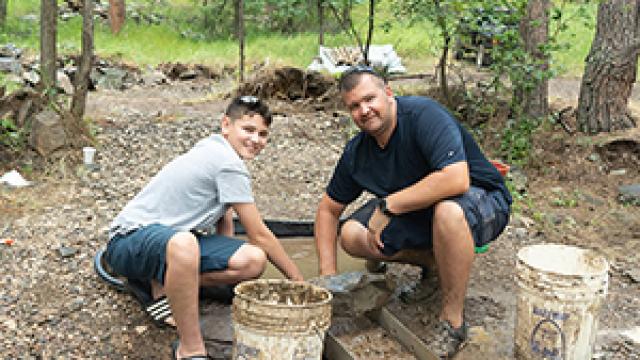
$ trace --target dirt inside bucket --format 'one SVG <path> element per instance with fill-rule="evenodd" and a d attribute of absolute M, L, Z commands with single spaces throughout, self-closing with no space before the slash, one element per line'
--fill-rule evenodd
<path fill-rule="evenodd" d="M 283 305 L 287 306 L 296 305 L 309 305 L 321 303 L 330 300 L 330 293 L 323 289 L 305 284 L 279 280 L 274 280 L 270 281 L 259 281 L 247 283 L 237 289 L 237 295 L 243 297 L 243 296 L 271 305 Z"/>

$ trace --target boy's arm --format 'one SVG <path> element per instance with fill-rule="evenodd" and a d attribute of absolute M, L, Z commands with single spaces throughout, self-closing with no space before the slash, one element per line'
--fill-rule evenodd
<path fill-rule="evenodd" d="M 289 257 L 280 243 L 273 233 L 267 228 L 262 219 L 255 204 L 253 203 L 234 203 L 232 205 L 246 231 L 250 243 L 259 247 L 266 253 L 270 261 L 288 278 L 292 280 L 303 280 L 302 274 L 296 265 Z"/>
<path fill-rule="evenodd" d="M 345 207 L 346 206 L 332 199 L 325 193 L 320 202 L 316 215 L 314 229 L 316 244 L 319 261 L 319 275 L 334 275 L 337 271 L 337 235 L 339 218 Z"/>
<path fill-rule="evenodd" d="M 230 207 L 226 212 L 224 216 L 217 222 L 216 227 L 216 233 L 220 235 L 228 236 L 229 237 L 233 237 L 235 233 L 232 214 L 233 214 L 233 208 Z"/>

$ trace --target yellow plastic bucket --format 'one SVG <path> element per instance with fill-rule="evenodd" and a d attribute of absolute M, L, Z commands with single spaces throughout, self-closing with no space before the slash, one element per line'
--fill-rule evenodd
<path fill-rule="evenodd" d="M 245 360 L 254 359 L 267 360 L 288 359 L 302 359 L 306 360 L 321 359 L 325 334 L 330 325 L 332 295 L 328 290 L 308 283 L 277 279 L 260 279 L 240 283 L 235 289 L 232 312 L 234 333 L 232 358 Z"/>
<path fill-rule="evenodd" d="M 530 359 L 579 360 L 590 359 L 596 338 L 599 310 L 606 297 L 608 285 L 608 264 L 605 258 L 597 255 L 594 251 L 571 246 L 554 244 L 541 244 L 525 247 L 517 253 L 516 273 L 516 283 L 518 288 L 515 336 L 515 354 L 517 359 Z"/>

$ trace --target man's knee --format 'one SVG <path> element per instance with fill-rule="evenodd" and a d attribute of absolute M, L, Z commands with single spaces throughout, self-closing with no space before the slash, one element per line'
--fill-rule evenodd
<path fill-rule="evenodd" d="M 355 250 L 360 242 L 361 237 L 367 235 L 362 233 L 366 231 L 361 223 L 354 220 L 348 220 L 342 225 L 339 236 L 341 246 L 348 254 L 352 255 L 356 252 Z"/>
<path fill-rule="evenodd" d="M 461 206 L 457 203 L 453 201 L 446 200 L 438 203 L 434 206 L 433 221 L 433 226 L 440 228 L 459 227 L 457 226 L 467 225 L 467 223 L 464 211 Z"/>
<path fill-rule="evenodd" d="M 229 261 L 232 266 L 240 271 L 242 278 L 246 280 L 260 277 L 266 268 L 267 258 L 266 253 L 260 248 L 254 245 L 244 244 L 238 250 Z"/>
<path fill-rule="evenodd" d="M 192 234 L 188 232 L 178 232 L 168 241 L 167 246 L 166 255 L 168 263 L 195 264 L 199 263 L 194 259 L 199 259 L 200 252 L 197 238 Z"/>

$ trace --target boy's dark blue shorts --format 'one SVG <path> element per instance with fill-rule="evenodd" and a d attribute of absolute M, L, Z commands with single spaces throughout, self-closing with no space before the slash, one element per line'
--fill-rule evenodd
<path fill-rule="evenodd" d="M 110 240 L 105 253 L 105 259 L 112 269 L 119 275 L 132 279 L 150 280 L 155 279 L 163 284 L 166 265 L 165 259 L 167 243 L 178 231 L 168 226 L 157 224 L 153 224 L 138 229 L 124 235 L 117 235 Z M 200 251 L 200 272 L 203 273 L 227 269 L 230 257 L 246 242 L 241 240 L 215 234 L 209 235 L 194 234 L 198 240 Z"/>
<path fill-rule="evenodd" d="M 509 219 L 510 207 L 501 191 L 488 192 L 481 188 L 473 186 L 466 193 L 449 199 L 459 204 L 463 210 L 474 240 L 475 246 L 480 247 L 496 239 L 506 226 Z M 419 249 L 432 248 L 432 229 L 433 207 L 424 209 L 393 217 L 380 236 L 384 246 L 382 253 L 387 256 L 391 256 L 402 249 Z M 349 218 L 357 221 L 366 227 L 378 201 L 377 199 L 372 199 L 352 214 Z"/>

